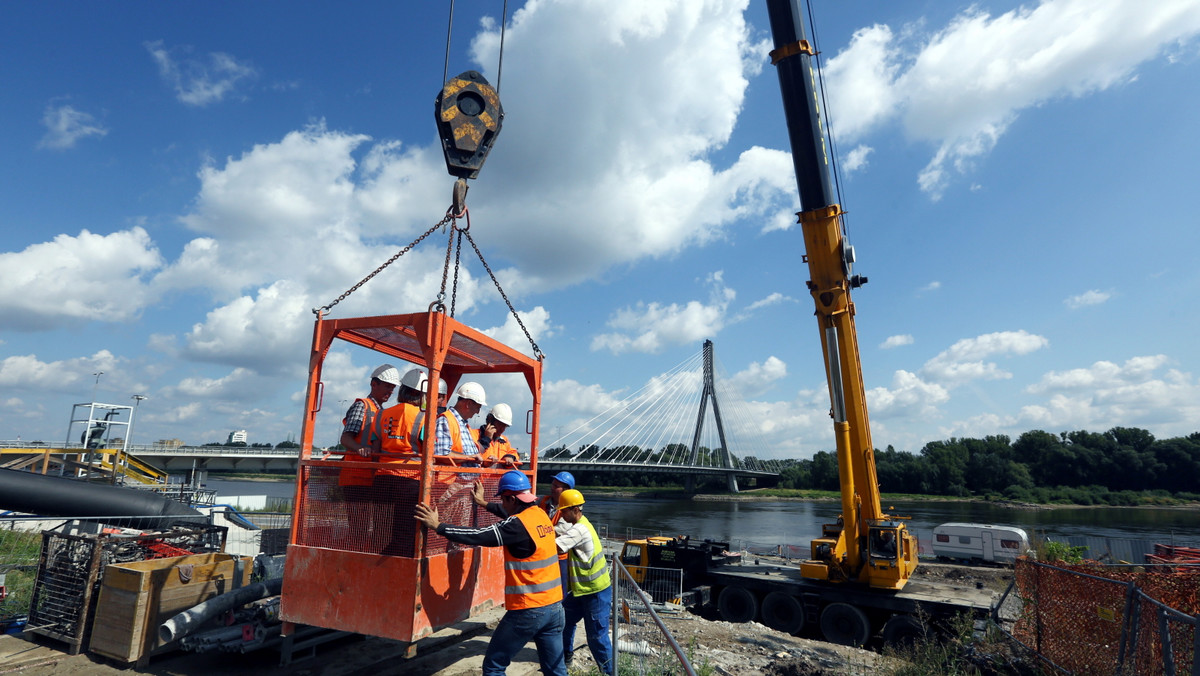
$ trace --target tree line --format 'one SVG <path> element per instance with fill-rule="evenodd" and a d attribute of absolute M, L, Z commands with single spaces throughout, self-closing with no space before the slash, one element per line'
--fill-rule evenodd
<path fill-rule="evenodd" d="M 1006 435 L 993 435 L 980 438 L 955 438 L 929 442 L 917 453 L 898 451 L 891 446 L 873 453 L 881 492 L 1003 499 L 1026 502 L 1067 502 L 1079 504 L 1139 504 L 1158 496 L 1200 501 L 1200 433 L 1160 440 L 1147 430 L 1117 426 L 1103 433 L 1077 431 L 1054 434 L 1041 430 L 1027 431 L 1013 441 Z M 820 450 L 812 458 L 765 462 L 752 458 L 738 459 L 737 466 L 774 465 L 780 473 L 779 488 L 839 491 L 837 452 Z M 633 486 L 679 486 L 679 477 L 599 471 L 580 473 L 579 481 L 594 485 Z M 711 478 L 699 488 L 723 487 L 724 479 Z M 562 456 L 565 449 L 551 449 Z"/>

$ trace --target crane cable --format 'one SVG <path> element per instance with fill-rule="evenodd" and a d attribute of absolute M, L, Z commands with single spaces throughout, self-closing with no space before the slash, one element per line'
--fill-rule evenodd
<path fill-rule="evenodd" d="M 500 41 L 497 67 L 496 90 L 499 94 L 501 83 L 507 12 L 508 0 L 504 0 L 502 8 L 502 17 L 500 25 Z M 443 87 L 448 81 L 448 66 L 451 48 L 452 31 L 454 16 L 455 0 L 451 0 L 447 30 L 443 72 Z"/>
<path fill-rule="evenodd" d="M 840 166 L 837 160 L 839 156 L 828 105 L 823 70 L 820 57 L 821 51 L 819 47 L 820 42 L 817 35 L 817 25 L 811 0 L 806 0 L 805 5 L 808 16 L 808 24 L 812 34 L 813 58 L 816 64 L 818 86 L 821 94 L 820 98 L 821 112 L 825 120 L 825 134 L 828 139 L 831 152 L 830 160 L 833 170 L 833 177 L 837 203 L 843 205 L 841 222 L 844 235 L 848 235 L 847 211 L 843 200 Z"/>

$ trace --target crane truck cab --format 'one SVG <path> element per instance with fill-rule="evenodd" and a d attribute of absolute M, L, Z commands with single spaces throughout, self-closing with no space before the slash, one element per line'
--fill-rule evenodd
<path fill-rule="evenodd" d="M 625 541 L 619 558 L 638 585 L 650 594 L 655 602 L 676 602 L 686 606 L 706 604 L 710 599 L 710 587 L 706 586 L 707 575 L 713 568 L 741 562 L 741 554 L 729 552 L 729 543 L 710 540 L 693 542 L 689 536 L 669 537 L 656 536 Z"/>

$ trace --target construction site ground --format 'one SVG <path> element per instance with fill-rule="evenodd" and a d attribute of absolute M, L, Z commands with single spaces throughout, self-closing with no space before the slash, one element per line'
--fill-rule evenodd
<path fill-rule="evenodd" d="M 285 674 L 344 676 L 375 676 L 400 672 L 408 676 L 450 676 L 479 673 L 491 633 L 503 614 L 503 609 L 497 609 L 440 631 L 416 644 L 413 657 L 406 656 L 408 645 L 385 639 L 349 636 L 296 653 L 292 664 L 281 666 L 279 651 L 266 649 L 246 654 L 171 652 L 151 657 L 145 666 L 122 665 L 92 654 L 68 655 L 60 642 L 36 637 L 0 636 L 0 673 L 24 676 L 91 676 L 141 673 L 162 676 L 195 676 L 218 674 L 233 676 L 281 676 Z M 886 673 L 889 659 L 874 651 L 849 648 L 822 642 L 807 631 L 799 637 L 775 631 L 757 623 L 737 624 L 720 621 L 713 616 L 685 613 L 665 614 L 663 619 L 696 667 L 707 664 L 713 673 L 730 675 L 771 674 L 779 676 L 816 676 L 853 673 Z M 918 574 L 982 584 L 1001 592 L 1012 574 L 1010 569 L 922 564 Z M 540 673 L 532 643 L 519 653 L 507 672 L 514 676 L 524 676 Z M 584 643 L 584 633 L 581 625 L 576 635 L 577 648 L 571 673 L 586 673 L 593 664 Z"/>

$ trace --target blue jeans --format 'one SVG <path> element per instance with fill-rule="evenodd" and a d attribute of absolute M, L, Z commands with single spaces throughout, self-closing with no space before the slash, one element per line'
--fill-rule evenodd
<path fill-rule="evenodd" d="M 483 676 L 502 676 L 515 655 L 530 641 L 535 642 L 543 676 L 567 676 L 563 652 L 562 635 L 564 623 L 563 605 L 557 602 L 542 607 L 507 611 L 494 631 L 483 660 L 482 669 Z"/>
<path fill-rule="evenodd" d="M 612 649 L 609 623 L 612 601 L 612 590 L 611 586 L 598 592 L 578 597 L 570 596 L 564 598 L 565 627 L 563 633 L 563 646 L 565 655 L 572 655 L 576 625 L 581 618 L 584 622 L 588 646 L 601 672 L 605 674 L 612 674 Z"/>

